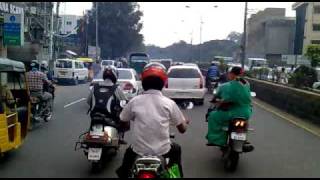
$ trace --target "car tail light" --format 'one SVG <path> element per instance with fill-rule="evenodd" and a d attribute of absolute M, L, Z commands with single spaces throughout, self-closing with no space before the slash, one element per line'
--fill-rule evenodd
<path fill-rule="evenodd" d="M 165 83 L 165 88 L 168 88 L 168 79 Z"/>
<path fill-rule="evenodd" d="M 133 86 L 131 83 L 127 83 L 123 86 L 123 90 L 129 91 L 135 88 Z"/>
<path fill-rule="evenodd" d="M 203 87 L 203 78 L 200 78 L 200 89 L 204 88 Z"/>
<path fill-rule="evenodd" d="M 147 171 L 140 171 L 137 178 L 146 179 L 152 178 L 156 178 L 156 177 L 155 173 Z"/>

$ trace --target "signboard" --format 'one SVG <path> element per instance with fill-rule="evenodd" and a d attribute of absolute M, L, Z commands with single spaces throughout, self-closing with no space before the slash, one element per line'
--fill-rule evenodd
<path fill-rule="evenodd" d="M 9 45 L 16 46 L 22 46 L 24 43 L 24 18 L 23 13 L 21 14 L 4 14 L 3 36 L 3 44 L 7 46 Z"/>
<path fill-rule="evenodd" d="M 96 59 L 96 46 L 88 46 L 88 57 L 95 59 Z M 98 48 L 98 56 L 100 56 L 100 52 L 101 52 L 100 48 Z"/>

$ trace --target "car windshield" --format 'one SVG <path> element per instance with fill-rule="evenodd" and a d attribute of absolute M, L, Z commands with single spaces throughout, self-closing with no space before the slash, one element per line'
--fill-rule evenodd
<path fill-rule="evenodd" d="M 72 61 L 62 60 L 58 60 L 56 64 L 56 67 L 59 68 L 72 68 Z"/>
<path fill-rule="evenodd" d="M 104 66 L 113 65 L 113 61 L 102 61 L 102 65 Z"/>
<path fill-rule="evenodd" d="M 180 69 L 176 68 L 178 69 L 173 69 L 169 72 L 168 77 L 171 78 L 200 78 L 200 74 L 199 73 L 196 69 L 188 68 L 181 69 L 179 68 Z"/>
<path fill-rule="evenodd" d="M 119 79 L 132 79 L 132 75 L 131 71 L 127 70 L 118 70 L 119 74 L 118 80 Z"/>

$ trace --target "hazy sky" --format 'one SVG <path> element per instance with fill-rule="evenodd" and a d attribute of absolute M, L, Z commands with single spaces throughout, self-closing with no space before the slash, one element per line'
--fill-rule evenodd
<path fill-rule="evenodd" d="M 142 10 L 144 14 L 142 19 L 143 23 L 143 27 L 142 31 L 145 40 L 145 44 L 153 44 L 164 47 L 180 40 L 191 42 L 192 37 L 192 44 L 199 44 L 200 40 L 200 22 L 201 16 L 203 21 L 202 28 L 202 42 L 217 39 L 224 39 L 232 31 L 243 32 L 244 6 L 245 2 L 139 2 L 141 11 Z M 270 7 L 286 8 L 286 16 L 294 17 L 296 12 L 292 10 L 292 2 L 248 2 L 248 9 L 254 12 Z M 60 12 L 62 14 L 69 14 L 82 15 L 83 11 L 92 7 L 91 2 L 68 2 L 63 4 L 62 2 Z M 186 8 L 187 4 L 190 8 Z M 216 5 L 219 7 L 214 7 Z"/>

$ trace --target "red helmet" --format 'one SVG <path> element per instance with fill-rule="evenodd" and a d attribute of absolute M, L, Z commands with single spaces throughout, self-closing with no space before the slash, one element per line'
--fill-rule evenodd
<path fill-rule="evenodd" d="M 167 81 L 168 77 L 167 75 L 165 66 L 160 63 L 156 62 L 152 62 L 154 63 L 150 63 L 145 66 L 143 71 L 141 75 L 141 80 L 143 81 L 145 78 L 153 76 L 154 77 L 158 77 L 165 83 Z"/>

